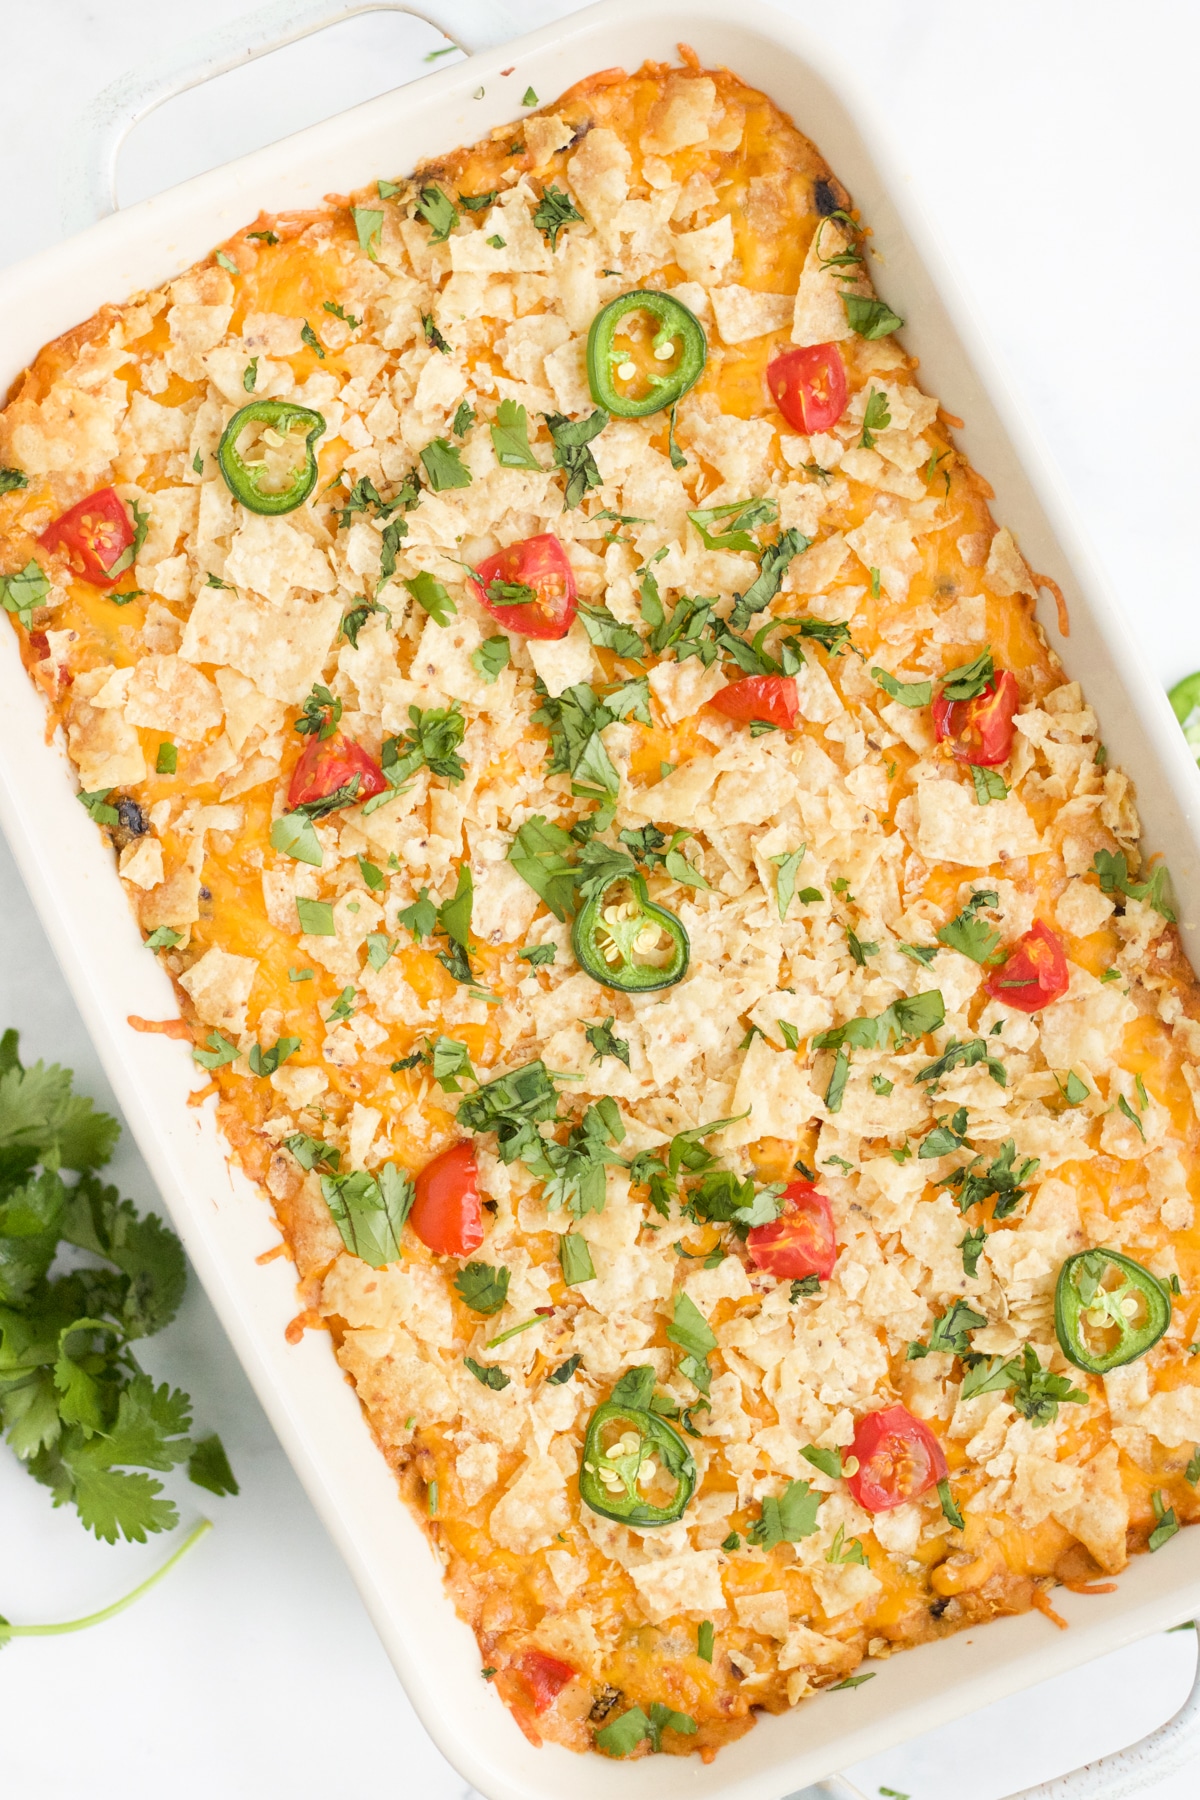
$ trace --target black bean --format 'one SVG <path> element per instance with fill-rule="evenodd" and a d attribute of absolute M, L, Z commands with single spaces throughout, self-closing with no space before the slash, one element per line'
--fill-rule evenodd
<path fill-rule="evenodd" d="M 814 183 L 814 200 L 819 216 L 826 217 L 841 208 L 843 203 L 832 184 L 822 177 Z"/>

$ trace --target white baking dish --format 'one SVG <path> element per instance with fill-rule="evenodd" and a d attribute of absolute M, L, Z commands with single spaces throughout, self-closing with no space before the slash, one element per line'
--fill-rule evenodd
<path fill-rule="evenodd" d="M 0 818 L 127 1118 L 204 1284 L 293 1463 L 347 1562 L 413 1704 L 441 1750 L 489 1800 L 678 1800 L 769 1800 L 963 1713 L 1200 1610 L 1200 1529 L 1181 1534 L 1163 1555 L 1137 1558 L 1110 1597 L 1055 1596 L 1073 1629 L 1061 1634 L 1037 1614 L 1003 1621 L 891 1659 L 867 1687 L 820 1696 L 759 1726 L 706 1767 L 696 1759 L 653 1758 L 626 1765 L 529 1746 L 480 1674 L 476 1644 L 443 1595 L 439 1570 L 368 1434 L 353 1395 L 319 1333 L 289 1349 L 283 1329 L 297 1307 L 288 1264 L 255 1265 L 276 1235 L 261 1197 L 229 1171 L 211 1116 L 185 1104 L 196 1074 L 185 1046 L 132 1032 L 126 1016 L 167 1017 L 176 1010 L 168 979 L 143 947 L 98 834 L 78 804 L 63 749 L 45 742 L 43 705 L 21 669 L 13 635 L 0 632 Z M 137 288 L 161 283 L 261 209 L 303 207 L 469 141 L 517 113 L 526 86 L 548 97 L 598 68 L 673 57 L 679 40 L 767 91 L 818 144 L 873 226 L 883 292 L 910 322 L 905 341 L 921 357 L 923 382 L 968 423 L 963 445 L 997 490 L 996 515 L 1015 529 L 1030 563 L 1059 581 L 1071 607 L 1072 640 L 1062 647 L 1050 608 L 1046 628 L 1097 705 L 1112 754 L 1135 776 L 1150 846 L 1168 848 L 1190 951 L 1200 952 L 1200 783 L 1172 716 L 1090 561 L 1034 430 L 1005 388 L 948 273 L 930 228 L 888 184 L 869 143 L 870 104 L 825 56 L 818 32 L 753 0 L 606 0 L 551 27 L 477 56 L 111 218 L 0 277 L 0 382 L 7 385 L 44 341 Z M 270 23 L 209 49 L 177 88 L 240 59 L 270 36 L 297 35 L 316 11 L 314 1 L 275 9 Z M 487 0 L 474 0 L 470 14 L 419 6 L 461 41 L 498 36 Z M 331 18 L 371 6 L 329 3 Z M 124 95 L 130 109 L 146 108 L 132 84 Z M 108 105 L 110 138 L 121 107 Z"/>

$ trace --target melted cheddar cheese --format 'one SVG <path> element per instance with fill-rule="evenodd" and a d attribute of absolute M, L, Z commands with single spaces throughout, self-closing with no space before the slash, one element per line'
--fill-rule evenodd
<path fill-rule="evenodd" d="M 856 334 L 843 295 L 870 298 L 865 226 L 817 151 L 762 93 L 686 65 L 605 72 L 474 148 L 309 214 L 262 218 L 175 281 L 111 307 L 40 353 L 0 415 L 0 459 L 28 478 L 0 501 L 0 568 L 40 562 L 52 586 L 20 640 L 88 793 L 108 789 L 119 869 L 146 935 L 156 932 L 196 1046 L 229 1046 L 207 1087 L 234 1155 L 264 1188 L 297 1271 L 300 1331 L 325 1329 L 505 1701 L 526 1733 L 581 1749 L 633 1708 L 669 1707 L 661 1749 L 702 1755 L 873 1658 L 1118 1572 L 1168 1507 L 1185 1523 L 1199 1510 L 1187 1469 L 1199 1438 L 1195 1222 L 1200 1044 L 1195 987 L 1159 887 L 1146 887 L 1133 794 L 1036 622 L 1033 578 L 897 337 Z M 541 1057 L 560 1082 L 560 1141 L 586 1105 L 610 1096 L 620 1109 L 604 1207 L 577 1216 L 488 1133 L 477 1138 L 486 1234 L 476 1259 L 509 1272 L 502 1310 L 482 1316 L 454 1285 L 461 1268 L 405 1231 L 402 1256 L 379 1270 L 350 1252 L 329 1211 L 314 1141 L 349 1171 L 418 1170 L 452 1141 L 469 1076 L 441 1076 L 431 1046 L 461 1045 L 479 1083 Z M 631 703 L 602 733 L 619 788 L 603 840 L 657 825 L 691 870 L 652 865 L 649 892 L 687 924 L 693 962 L 677 988 L 639 997 L 600 988 L 573 960 L 568 933 L 507 855 L 530 817 L 575 826 L 594 806 L 549 759 L 545 702 L 582 685 Z M 670 290 L 705 323 L 705 374 L 669 419 L 610 420 L 592 443 L 597 483 L 569 509 L 544 415 L 590 416 L 583 345 L 598 309 L 633 285 Z M 628 1163 L 711 1121 L 733 1121 L 703 1140 L 718 1164 L 766 1186 L 810 1169 L 834 1209 L 839 1261 L 813 1293 L 757 1269 L 740 1232 L 651 1197 Z M 315 683 L 342 702 L 341 728 L 374 755 L 423 708 L 460 708 L 462 778 L 420 770 L 386 806 L 347 806 L 316 822 L 319 867 L 271 845 L 301 742 L 292 729 Z M 709 548 L 687 514 L 757 497 L 802 541 L 758 625 L 803 618 L 796 728 L 756 735 L 706 704 L 739 669 L 716 656 L 717 631 L 769 545 Z M 676 1524 L 637 1531 L 582 1506 L 577 1481 L 587 1418 L 627 1369 L 648 1363 L 692 1434 L 698 1494 Z M 1053 1286 L 1065 1257 L 1099 1244 L 1124 1250 L 1176 1287 L 1172 1326 L 1150 1353 L 1101 1380 L 1071 1368 L 1054 1337 Z M 502 633 L 466 586 L 466 566 L 545 531 L 565 546 L 583 601 L 644 638 L 624 659 L 577 623 L 557 644 Z M 214 460 L 220 432 L 249 395 L 295 400 L 325 417 L 312 498 L 284 519 L 238 509 Z M 849 1451 L 858 1419 L 898 1401 L 930 1426 L 944 1448 L 959 1528 L 935 1492 L 873 1515 L 803 1451 Z M 933 686 L 987 648 L 1020 686 L 1016 739 L 990 789 L 935 741 L 928 706 L 902 704 L 876 677 Z M 1045 919 L 1069 957 L 1070 991 L 1032 1017 L 987 996 L 984 966 L 936 935 L 981 892 L 973 914 L 1005 949 Z M 36 539 L 67 507 L 108 484 L 150 517 L 132 576 L 93 587 Z M 765 370 L 783 348 L 830 339 L 845 364 L 850 405 L 828 432 L 799 435 L 773 406 Z M 936 988 L 945 1022 L 919 1040 L 855 1048 L 839 1099 L 821 1033 Z M 1013 1384 L 961 1397 L 968 1369 L 1027 1347 L 1078 1396 L 1021 1412 Z M 1011 1145 L 1026 1174 L 1012 1207 L 955 1205 L 952 1174 Z M 468 984 L 412 909 L 449 900 L 464 865 L 474 877 Z M 649 648 L 648 570 L 662 607 L 711 596 L 693 653 Z M 808 1534 L 764 1548 L 755 1522 L 800 1480 L 821 1500 Z M 684 1291 L 717 1340 L 698 1388 L 667 1330 Z M 927 1345 L 935 1323 L 964 1298 L 982 1319 L 963 1358 Z M 505 467 L 489 432 L 504 402 L 524 408 L 531 457 Z M 586 1240 L 595 1276 L 565 1286 L 558 1240 L 568 1224 Z M 470 481 L 440 489 L 421 453 L 441 439 Z M 952 1043 L 979 1039 L 992 1059 L 921 1077 Z M 536 216 L 551 186 L 573 203 L 555 244 Z M 300 1046 L 269 1076 L 249 1059 L 287 1037 Z M 538 1687 L 534 1652 L 568 1667 L 557 1695 Z M 423 491 L 407 514 L 385 506 L 416 469 Z M 451 601 L 441 623 L 418 600 L 424 576 Z M 1095 859 L 1121 854 L 1127 879 L 1102 889 Z M 962 1142 L 938 1154 L 921 1147 L 949 1119 Z M 443 233 L 427 197 L 435 188 L 458 215 Z M 481 646 L 503 634 L 508 662 L 490 668 Z M 963 1235 L 986 1226 L 972 1274 Z M 594 1047 L 607 1021 L 621 1051 Z"/>

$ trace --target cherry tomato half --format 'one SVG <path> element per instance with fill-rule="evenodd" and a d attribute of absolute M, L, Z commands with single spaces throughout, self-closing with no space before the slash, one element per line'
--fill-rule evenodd
<path fill-rule="evenodd" d="M 840 419 L 847 405 L 848 392 L 845 367 L 837 344 L 829 343 L 787 349 L 770 363 L 767 370 L 767 381 L 776 404 L 789 424 L 799 433 L 827 431 Z"/>
<path fill-rule="evenodd" d="M 462 1257 L 472 1254 L 483 1242 L 482 1208 L 478 1182 L 478 1172 L 473 1143 L 467 1139 L 454 1145 L 434 1158 L 416 1177 L 414 1203 L 410 1214 L 409 1223 L 423 1243 L 437 1254 Z"/>
<path fill-rule="evenodd" d="M 525 1653 L 519 1660 L 518 1666 L 525 1684 L 531 1693 L 536 1711 L 543 1712 L 577 1673 L 574 1667 L 536 1650 Z"/>
<path fill-rule="evenodd" d="M 860 1465 L 856 1474 L 846 1479 L 855 1501 L 872 1514 L 890 1510 L 920 1496 L 947 1476 L 947 1465 L 941 1446 L 930 1429 L 900 1404 L 865 1415 L 857 1424 L 852 1450 Z"/>
<path fill-rule="evenodd" d="M 469 582 L 475 596 L 502 626 L 520 635 L 537 640 L 555 640 L 567 635 L 577 610 L 577 591 L 573 571 L 561 543 L 553 533 L 546 533 L 513 544 L 481 562 L 475 571 L 480 580 Z M 531 589 L 532 597 L 505 601 L 499 590 L 507 587 Z"/>
<path fill-rule="evenodd" d="M 335 731 L 327 740 L 310 734 L 292 773 L 287 798 L 289 809 L 323 800 L 336 793 L 357 775 L 360 781 L 353 802 L 358 803 L 387 790 L 388 784 L 377 762 L 358 743 Z"/>
<path fill-rule="evenodd" d="M 1004 963 L 988 973 L 985 985 L 988 994 L 1008 1007 L 1030 1014 L 1039 1011 L 1068 992 L 1070 977 L 1064 947 L 1057 935 L 1041 919 L 1035 919 L 1033 925 L 1017 942 Z"/>
<path fill-rule="evenodd" d="M 107 487 L 85 498 L 54 521 L 40 534 L 38 542 L 50 551 L 65 551 L 73 573 L 96 585 L 109 586 L 116 582 L 126 565 L 116 568 L 124 553 L 134 542 L 135 533 L 127 508 L 113 488 Z"/>
<path fill-rule="evenodd" d="M 790 676 L 758 676 L 733 681 L 717 693 L 710 703 L 715 709 L 731 719 L 747 721 L 763 721 L 788 729 L 794 726 L 798 712 L 798 698 L 795 680 Z"/>
<path fill-rule="evenodd" d="M 834 1221 L 828 1199 L 804 1180 L 788 1184 L 782 1197 L 783 1212 L 770 1224 L 753 1227 L 747 1235 L 747 1245 L 754 1266 L 783 1279 L 797 1279 L 811 1274 L 825 1281 L 832 1273 L 837 1255 Z"/>
<path fill-rule="evenodd" d="M 957 760 L 983 767 L 998 767 L 1010 757 L 1014 735 L 1014 717 L 1019 705 L 1019 689 L 1011 671 L 998 671 L 980 694 L 968 701 L 949 701 L 940 695 L 933 703 L 932 714 L 938 740 L 951 743 L 953 754 Z"/>

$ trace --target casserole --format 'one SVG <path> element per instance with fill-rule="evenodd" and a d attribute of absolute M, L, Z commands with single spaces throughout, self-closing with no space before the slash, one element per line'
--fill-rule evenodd
<path fill-rule="evenodd" d="M 1023 532 L 1026 544 L 1032 546 L 1032 552 L 1039 564 L 1045 565 L 1049 558 L 1042 554 L 1035 541 L 1031 536 L 1028 527 Z M 810 122 L 810 111 L 806 111 L 802 103 L 789 97 L 790 103 L 793 107 L 804 119 L 806 124 Z M 746 66 L 745 57 L 740 47 L 736 56 L 730 54 L 730 60 L 736 60 L 741 62 L 742 66 Z M 553 73 L 548 76 L 541 77 L 543 84 L 547 81 L 561 81 L 562 77 Z M 706 54 L 721 55 L 721 50 L 711 51 L 706 48 Z M 1005 508 L 1009 517 L 1014 516 L 1012 506 Z M 863 191 L 863 183 L 861 178 L 858 183 L 858 190 L 861 195 Z M 125 995 L 122 1003 L 127 1007 L 129 1003 L 129 996 Z M 919 299 L 916 304 L 915 315 L 919 315 L 920 305 Z M 1062 568 L 1061 562 L 1051 562 L 1051 566 Z M 946 391 L 946 382 L 943 380 L 937 383 Z M 1127 751 L 1119 747 L 1119 753 L 1127 756 Z M 594 59 L 596 54 L 595 50 L 588 52 Z M 1152 841 L 1154 836 L 1153 822 L 1151 828 L 1151 835 Z M 994 466 L 995 458 L 993 454 L 990 466 Z M 529 76 L 533 79 L 533 71 L 528 70 Z M 873 211 L 873 216 L 880 217 L 879 213 Z M 666 45 L 661 47 L 663 51 L 667 49 Z M 745 1788 L 747 1792 L 756 1790 Z M 140 1010 L 152 1010 L 147 1007 Z M 842 167 L 848 166 L 844 161 Z M 1178 857 L 1172 859 L 1177 863 Z M 657 1784 L 661 1787 L 662 1781 Z M 773 85 L 768 82 L 768 86 Z M 736 1770 L 734 1779 L 736 1780 Z M 729 1791 L 738 1791 L 734 1789 Z"/>

